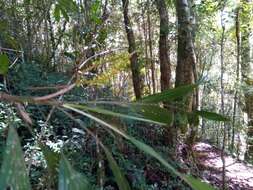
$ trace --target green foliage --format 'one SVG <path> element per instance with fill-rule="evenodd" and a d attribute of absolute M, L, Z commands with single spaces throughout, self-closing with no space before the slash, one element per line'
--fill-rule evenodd
<path fill-rule="evenodd" d="M 59 5 L 57 3 L 55 6 L 54 13 L 54 17 L 57 22 L 61 21 L 60 20 L 60 12 L 61 10 Z M 67 20 L 68 20 L 68 19 L 67 18 Z"/>
<path fill-rule="evenodd" d="M 128 135 L 114 126 L 100 119 L 78 109 L 76 109 L 77 107 L 82 108 L 82 106 L 77 106 L 69 104 L 65 104 L 64 107 L 71 110 L 83 115 L 83 116 L 88 117 L 93 120 L 105 127 L 106 127 L 117 133 L 133 144 L 139 149 L 144 152 L 148 155 L 156 159 L 164 166 L 173 174 L 179 177 L 183 180 L 191 187 L 195 190 L 202 190 L 201 186 L 196 186 L 196 181 L 192 180 L 190 180 L 182 174 L 180 173 L 170 164 L 159 154 L 151 147 L 148 145 L 138 140 L 133 137 Z M 103 114 L 104 114 L 104 110 L 103 112 L 99 112 Z"/>
<path fill-rule="evenodd" d="M 182 97 L 184 97 L 188 94 L 192 92 L 197 86 L 195 83 L 194 85 L 190 85 L 182 86 L 177 88 L 171 89 L 169 89 L 160 93 L 159 93 L 145 97 L 141 100 L 142 102 L 149 103 L 155 103 L 171 101 L 178 99 Z"/>
<path fill-rule="evenodd" d="M 101 18 L 100 17 L 101 11 L 100 13 L 101 7 L 101 1 L 97 0 L 96 0 L 92 3 L 91 8 L 91 19 L 94 23 L 99 24 L 103 23 L 102 22 Z"/>
<path fill-rule="evenodd" d="M 61 190 L 91 190 L 93 189 L 89 183 L 85 176 L 82 175 L 73 169 L 68 160 L 62 154 L 62 158 L 60 163 L 59 176 L 59 180 L 58 189 Z"/>
<path fill-rule="evenodd" d="M 172 122 L 169 116 L 170 115 L 168 111 L 165 109 L 155 106 L 141 105 L 135 106 L 135 109 L 140 110 L 139 115 L 140 116 L 136 116 L 129 114 L 124 114 L 118 113 L 104 109 L 97 107 L 90 107 L 82 105 L 66 104 L 66 105 L 71 107 L 76 108 L 87 111 L 89 111 L 97 113 L 102 114 L 129 119 L 157 124 L 160 125 L 166 125 Z M 160 113 L 164 115 L 166 115 L 168 112 L 168 116 L 167 118 L 157 117 L 157 115 L 155 115 Z M 155 110 L 159 111 L 158 113 L 154 114 L 153 114 Z M 153 108 L 153 110 L 149 109 L 152 108 Z"/>
<path fill-rule="evenodd" d="M 7 55 L 5 54 L 1 54 L 0 57 L 0 74 L 2 75 L 6 75 L 8 71 L 9 65 L 9 60 Z"/>
<path fill-rule="evenodd" d="M 206 183 L 201 181 L 201 180 L 195 178 L 189 175 L 185 176 L 186 180 L 190 182 L 191 183 L 191 187 L 194 189 L 210 190 L 215 190 L 215 188 L 210 185 Z"/>
<path fill-rule="evenodd" d="M 112 155 L 109 150 L 105 147 L 103 147 L 106 157 L 109 163 L 110 167 L 112 170 L 113 174 L 115 177 L 115 179 L 120 190 L 131 190 L 130 186 L 123 173 L 119 167 L 117 163 L 114 159 Z"/>
<path fill-rule="evenodd" d="M 5 189 L 8 188 L 16 190 L 20 189 L 21 190 L 27 190 L 31 189 L 31 188 L 27 171 L 25 165 L 25 163 L 18 136 L 14 128 L 13 126 L 9 127 L 9 131 L 7 141 L 4 158 L 1 168 L 0 179 L 0 187 Z"/>
<path fill-rule="evenodd" d="M 59 22 L 61 17 L 61 14 L 65 19 L 67 21 L 69 21 L 69 17 L 70 13 L 75 12 L 79 11 L 78 10 L 76 3 L 72 0 L 58 0 L 56 5 L 55 6 L 54 10 L 53 14 L 54 12 L 54 17 L 57 22 Z"/>
<path fill-rule="evenodd" d="M 218 121 L 225 122 L 230 121 L 229 118 L 226 117 L 222 115 L 216 113 L 200 110 L 202 111 L 196 111 L 195 113 L 200 116 L 209 120 Z"/>
<path fill-rule="evenodd" d="M 49 178 L 52 182 L 53 184 L 54 182 L 55 180 L 56 182 L 56 177 L 58 173 L 58 171 L 57 171 L 59 167 L 60 158 L 60 154 L 52 151 L 48 146 L 44 145 L 41 142 L 40 145 L 39 145 L 42 150 L 43 154 L 47 164 L 47 169 L 50 176 L 50 178 Z"/>

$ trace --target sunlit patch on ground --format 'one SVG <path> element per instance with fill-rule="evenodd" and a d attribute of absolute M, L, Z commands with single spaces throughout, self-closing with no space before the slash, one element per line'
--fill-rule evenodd
<path fill-rule="evenodd" d="M 197 143 L 194 147 L 199 164 L 203 173 L 203 177 L 207 180 L 216 185 L 219 186 L 221 185 L 222 177 L 222 161 L 220 156 L 222 152 L 218 149 L 206 143 Z M 239 162 L 236 158 L 232 158 L 231 156 L 226 155 L 225 159 L 227 183 L 228 183 L 229 189 L 234 190 L 240 189 L 243 190 L 253 190 L 253 166 L 244 162 L 240 161 Z"/>

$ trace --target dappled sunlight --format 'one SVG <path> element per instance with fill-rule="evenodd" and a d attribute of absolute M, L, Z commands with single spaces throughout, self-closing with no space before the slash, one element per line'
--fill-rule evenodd
<path fill-rule="evenodd" d="M 222 178 L 222 168 L 223 164 L 221 158 L 221 150 L 206 143 L 198 143 L 193 147 L 196 152 L 197 157 L 200 162 L 199 164 L 204 167 L 204 171 L 202 172 L 206 175 L 204 177 L 216 184 L 216 183 L 221 182 Z M 227 181 L 229 185 L 230 189 L 243 189 L 252 190 L 253 188 L 253 166 L 230 156 L 226 154 L 225 158 L 226 172 Z"/>

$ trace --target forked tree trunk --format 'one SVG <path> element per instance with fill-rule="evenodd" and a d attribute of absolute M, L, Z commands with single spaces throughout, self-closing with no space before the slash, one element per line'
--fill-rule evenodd
<path fill-rule="evenodd" d="M 122 0 L 123 8 L 124 23 L 128 41 L 128 45 L 129 45 L 128 51 L 130 55 L 130 62 L 131 66 L 132 76 L 134 91 L 136 98 L 136 99 L 140 99 L 142 95 L 143 81 L 140 70 L 140 64 L 138 60 L 138 52 L 137 54 L 135 39 L 131 24 L 130 19 L 128 13 L 128 9 L 129 1 L 127 0 Z"/>

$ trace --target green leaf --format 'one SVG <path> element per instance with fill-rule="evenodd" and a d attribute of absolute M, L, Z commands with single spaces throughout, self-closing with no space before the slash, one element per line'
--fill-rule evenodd
<path fill-rule="evenodd" d="M 153 157 L 159 161 L 161 163 L 171 172 L 180 177 L 182 177 L 182 175 L 172 166 L 159 154 L 151 147 L 148 145 L 138 140 L 133 137 L 129 137 L 129 139 L 128 140 L 133 143 L 136 147 L 144 152 L 149 155 Z"/>
<path fill-rule="evenodd" d="M 133 104 L 128 107 L 132 108 L 132 111 L 139 115 L 140 117 L 153 121 L 160 123 L 166 124 L 169 125 L 172 123 L 173 119 L 173 114 L 167 109 L 163 108 L 158 105 L 138 104 Z"/>
<path fill-rule="evenodd" d="M 9 129 L 6 148 L 1 169 L 0 178 L 0 185 L 1 189 L 13 189 L 27 190 L 31 189 L 28 174 L 26 169 L 25 162 L 22 151 L 18 136 L 14 128 L 10 127 Z"/>
<path fill-rule="evenodd" d="M 112 155 L 108 150 L 107 148 L 102 146 L 102 147 L 105 152 L 105 154 L 109 163 L 110 167 L 112 171 L 118 186 L 120 190 L 131 190 L 130 186 L 124 175 L 119 167 L 117 163 L 114 159 Z"/>
<path fill-rule="evenodd" d="M 139 121 L 147 122 L 156 124 L 161 125 L 167 125 L 167 123 L 165 122 L 160 122 L 165 119 L 157 119 L 157 117 L 156 115 L 152 117 L 151 118 L 151 113 L 145 112 L 149 117 L 143 117 L 137 116 L 126 114 L 117 113 L 112 111 L 106 110 L 102 108 L 95 107 L 91 107 L 82 105 L 66 104 L 64 104 L 71 107 L 76 108 L 87 111 L 89 111 L 101 114 L 108 115 L 112 116 L 125 118 L 127 119 L 131 119 Z M 167 117 L 169 118 L 169 114 Z M 155 119 L 157 120 L 152 120 Z M 167 118 L 166 120 L 168 120 Z"/>
<path fill-rule="evenodd" d="M 70 11 L 74 12 L 78 11 L 78 8 L 76 4 L 73 0 L 58 0 L 58 2 L 62 8 L 63 9 L 67 12 L 71 12 Z"/>
<path fill-rule="evenodd" d="M 41 143 L 39 143 L 39 145 L 42 151 L 46 161 L 47 165 L 47 169 L 52 180 L 58 179 L 57 178 L 57 173 L 59 172 L 57 172 L 59 164 L 60 158 L 60 154 L 57 153 L 52 151 L 49 147 Z"/>
<path fill-rule="evenodd" d="M 218 121 L 224 122 L 229 121 L 230 121 L 230 119 L 224 116 L 213 112 L 204 111 L 200 110 L 202 111 L 196 111 L 195 113 L 200 116 L 209 120 Z"/>
<path fill-rule="evenodd" d="M 69 17 L 66 11 L 65 12 L 65 8 L 64 10 L 62 7 L 61 12 L 63 16 L 66 20 L 67 21 L 69 21 Z"/>
<path fill-rule="evenodd" d="M 61 21 L 60 20 L 60 8 L 58 4 L 55 5 L 54 13 L 54 17 L 57 22 Z"/>
<path fill-rule="evenodd" d="M 196 185 L 191 183 L 197 181 L 192 181 L 184 175 L 180 173 L 171 165 L 158 153 L 151 147 L 148 145 L 140 141 L 139 141 L 133 137 L 130 136 L 122 131 L 121 131 L 116 127 L 94 116 L 90 114 L 77 109 L 72 107 L 70 107 L 74 105 L 65 104 L 62 106 L 78 113 L 83 115 L 93 120 L 106 127 L 107 127 L 117 133 L 123 137 L 127 140 L 134 144 L 136 147 L 152 157 L 156 159 L 171 172 L 171 173 L 176 175 L 186 182 L 187 184 L 195 190 L 203 190 L 202 188 L 198 188 Z"/>
<path fill-rule="evenodd" d="M 95 101 L 93 102 L 89 102 L 90 104 L 111 105 L 120 107 L 117 109 L 122 110 L 122 108 L 123 108 L 128 111 L 127 114 L 127 115 L 131 115 L 132 114 L 141 118 L 143 118 L 156 122 L 169 125 L 172 123 L 174 117 L 172 112 L 171 112 L 167 109 L 160 107 L 160 105 L 156 104 L 136 103 L 127 102 L 107 101 Z"/>
<path fill-rule="evenodd" d="M 197 179 L 189 175 L 185 175 L 185 179 L 189 182 L 187 183 L 190 183 L 192 188 L 198 190 L 214 190 L 216 189 L 209 184 L 205 182 L 203 182 L 199 179 Z"/>
<path fill-rule="evenodd" d="M 2 75 L 6 75 L 8 71 L 9 67 L 9 60 L 7 55 L 5 54 L 1 54 L 0 57 L 0 74 Z"/>
<path fill-rule="evenodd" d="M 155 94 L 145 97 L 140 100 L 141 102 L 150 103 L 157 103 L 165 101 L 166 102 L 172 101 L 182 97 L 184 97 L 188 94 L 192 92 L 197 86 L 197 84 L 195 84 L 191 85 L 181 86 L 177 88 L 171 89 L 166 90 L 160 93 Z"/>
<path fill-rule="evenodd" d="M 86 177 L 74 170 L 71 166 L 69 162 L 65 157 L 63 154 L 62 157 L 60 164 L 59 176 L 58 189 L 61 190 L 91 190 L 93 189 L 89 183 Z"/>

